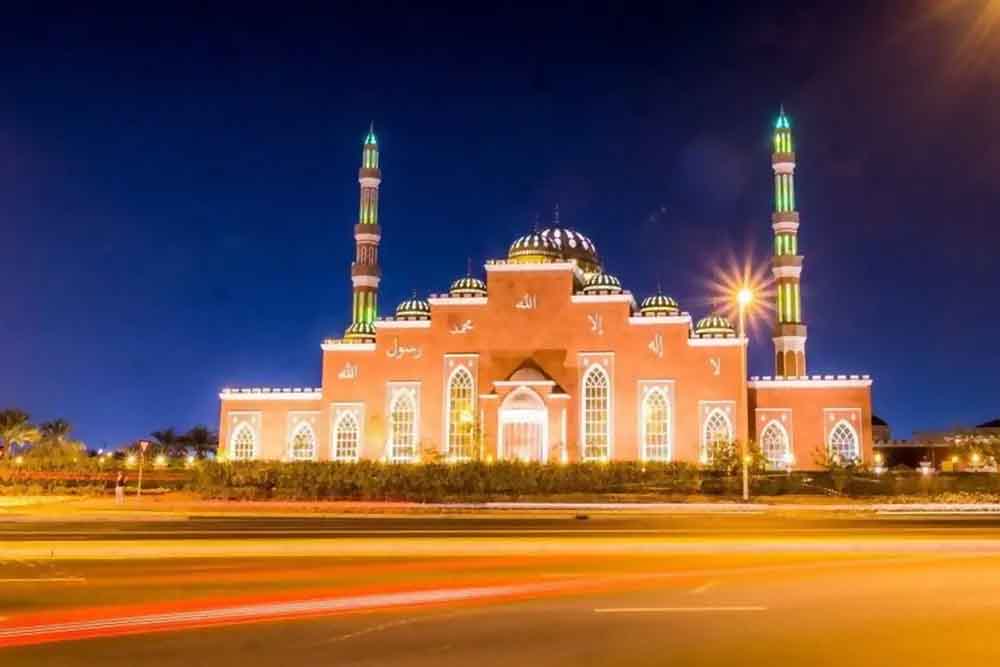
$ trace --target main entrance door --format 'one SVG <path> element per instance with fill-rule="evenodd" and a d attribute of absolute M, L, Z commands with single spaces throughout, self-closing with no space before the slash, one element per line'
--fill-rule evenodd
<path fill-rule="evenodd" d="M 498 459 L 544 462 L 548 455 L 547 433 L 548 429 L 548 411 L 541 397 L 529 387 L 519 387 L 508 395 L 503 402 L 499 414 L 499 425 L 500 441 L 498 449 Z"/>

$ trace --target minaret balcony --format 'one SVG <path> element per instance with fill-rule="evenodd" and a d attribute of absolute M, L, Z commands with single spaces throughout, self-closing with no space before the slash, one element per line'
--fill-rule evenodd
<path fill-rule="evenodd" d="M 379 278 L 381 277 L 381 271 L 379 266 L 375 264 L 366 264 L 353 262 L 351 266 L 351 277 L 364 276 Z"/>
<path fill-rule="evenodd" d="M 772 267 L 801 267 L 803 262 L 803 256 L 799 255 L 775 255 L 771 257 Z"/>

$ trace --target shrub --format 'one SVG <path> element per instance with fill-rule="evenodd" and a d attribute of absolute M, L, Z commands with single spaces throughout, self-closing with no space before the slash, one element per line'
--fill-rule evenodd
<path fill-rule="evenodd" d="M 306 462 L 286 463 L 261 462 L 203 462 L 192 474 L 189 488 L 207 497 L 277 498 L 303 500 L 331 499 L 352 500 L 387 500 L 429 502 L 447 500 L 483 500 L 541 495 L 651 493 L 660 494 L 697 493 L 701 476 L 695 467 L 681 463 L 658 463 L 616 462 L 604 464 L 570 464 L 566 465 L 513 462 L 486 463 L 479 461 L 451 464 L 434 462 L 419 464 L 395 464 L 367 461 L 353 463 L 331 462 Z"/>

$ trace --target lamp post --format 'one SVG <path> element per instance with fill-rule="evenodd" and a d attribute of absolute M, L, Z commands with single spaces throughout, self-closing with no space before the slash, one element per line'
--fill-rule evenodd
<path fill-rule="evenodd" d="M 746 337 L 746 320 L 747 310 L 754 300 L 754 293 L 748 286 L 742 286 L 736 294 L 738 309 L 738 324 L 741 350 L 740 357 L 741 361 L 740 378 L 743 394 L 741 403 L 742 423 L 748 429 L 747 436 L 749 435 L 749 413 L 748 406 L 749 396 L 748 392 L 747 365 L 748 341 Z M 742 467 L 742 495 L 744 503 L 749 501 L 749 467 L 750 459 L 747 438 L 743 438 L 741 451 Z"/>
<path fill-rule="evenodd" d="M 137 497 L 141 497 L 142 485 L 142 479 L 144 460 L 144 455 L 149 445 L 149 441 L 145 440 L 141 440 L 139 443 L 140 450 L 138 479 L 137 484 Z"/>

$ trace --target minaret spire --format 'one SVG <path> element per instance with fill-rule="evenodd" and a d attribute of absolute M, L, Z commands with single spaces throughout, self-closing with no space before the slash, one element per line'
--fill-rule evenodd
<path fill-rule="evenodd" d="M 381 271 L 378 261 L 378 248 L 381 237 L 378 213 L 378 196 L 381 179 L 378 144 L 372 120 L 363 144 L 362 163 L 359 171 L 360 199 L 359 218 L 354 230 L 356 245 L 356 254 L 351 266 L 353 292 L 352 309 L 352 322 L 345 332 L 345 339 L 360 341 L 373 341 L 375 336 L 374 323 L 377 316 L 377 300 Z"/>
<path fill-rule="evenodd" d="M 805 347 L 807 332 L 801 308 L 800 280 L 803 258 L 798 252 L 798 241 L 799 215 L 796 209 L 794 185 L 794 173 L 796 161 L 789 120 L 782 105 L 775 127 L 772 165 L 775 181 L 775 204 L 772 216 L 772 227 L 774 234 L 774 253 L 772 259 L 772 269 L 777 285 L 777 302 L 775 327 L 773 340 L 775 348 L 775 375 L 792 377 L 806 375 Z"/>

